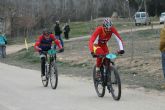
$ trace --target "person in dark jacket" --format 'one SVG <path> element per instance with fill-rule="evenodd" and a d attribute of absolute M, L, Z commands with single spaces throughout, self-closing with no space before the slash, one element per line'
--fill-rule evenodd
<path fill-rule="evenodd" d="M 65 39 L 69 39 L 69 35 L 70 29 L 69 24 L 66 23 L 64 27 L 64 35 Z"/>
<path fill-rule="evenodd" d="M 160 41 L 159 48 L 161 52 L 162 60 L 162 66 L 164 78 L 165 80 L 165 24 L 164 26 L 161 30 L 160 35 Z"/>
<path fill-rule="evenodd" d="M 62 30 L 61 32 L 59 21 L 56 21 L 56 23 L 54 29 L 55 33 L 55 37 L 60 40 L 62 47 L 64 47 L 64 45 L 61 34 L 62 34 Z"/>
<path fill-rule="evenodd" d="M 1 55 L 4 59 L 6 56 L 6 48 L 7 40 L 5 34 L 2 34 L 2 32 L 0 32 L 0 57 Z"/>

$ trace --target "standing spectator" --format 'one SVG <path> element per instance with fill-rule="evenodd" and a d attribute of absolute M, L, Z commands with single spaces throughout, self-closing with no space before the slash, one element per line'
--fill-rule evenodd
<path fill-rule="evenodd" d="M 6 56 L 6 48 L 7 40 L 5 34 L 2 34 L 0 31 L 0 57 L 1 55 L 4 59 Z"/>
<path fill-rule="evenodd" d="M 97 27 L 93 33 L 89 40 L 89 49 L 91 53 L 92 56 L 94 57 L 98 55 L 107 55 L 105 54 L 109 53 L 108 45 L 107 44 L 113 34 L 116 39 L 119 46 L 119 50 L 118 52 L 119 54 L 123 54 L 125 53 L 123 43 L 123 41 L 121 37 L 116 29 L 112 24 L 112 22 L 110 18 L 106 18 L 103 20 L 103 24 Z M 101 58 L 97 57 L 96 62 L 96 77 L 100 79 L 102 74 L 101 73 L 100 67 L 102 66 L 101 64 L 103 60 L 103 58 Z"/>
<path fill-rule="evenodd" d="M 160 45 L 159 50 L 160 48 L 162 59 L 162 65 L 164 77 L 165 79 L 165 23 L 164 26 L 161 30 L 160 35 Z"/>
<path fill-rule="evenodd" d="M 70 29 L 69 24 L 66 23 L 64 27 L 64 35 L 65 39 L 69 39 L 69 35 Z"/>
<path fill-rule="evenodd" d="M 62 46 L 64 49 L 64 44 L 61 36 L 62 32 L 60 28 L 60 26 L 59 21 L 56 21 L 54 29 L 55 33 L 55 37 L 60 40 Z"/>

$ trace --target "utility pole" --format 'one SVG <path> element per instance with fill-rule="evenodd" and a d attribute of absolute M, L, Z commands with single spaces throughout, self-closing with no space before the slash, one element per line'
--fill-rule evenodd
<path fill-rule="evenodd" d="M 133 26 L 131 26 L 130 34 L 130 38 L 132 38 L 131 41 L 131 56 L 130 65 L 134 59 L 134 38 L 132 28 L 133 30 Z M 128 7 L 129 17 L 129 21 L 132 22 L 132 20 L 131 17 L 132 19 L 131 14 L 130 5 L 129 4 L 129 0 L 126 0 L 126 2 Z"/>
<path fill-rule="evenodd" d="M 147 9 L 146 0 L 144 0 L 144 4 L 145 12 L 147 12 Z"/>

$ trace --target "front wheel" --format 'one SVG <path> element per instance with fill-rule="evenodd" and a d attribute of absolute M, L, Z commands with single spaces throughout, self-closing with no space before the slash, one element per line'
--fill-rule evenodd
<path fill-rule="evenodd" d="M 55 60 L 51 62 L 50 69 L 50 81 L 52 89 L 56 89 L 57 88 L 58 80 L 58 73 L 56 64 Z"/>
<path fill-rule="evenodd" d="M 121 83 L 119 75 L 117 70 L 114 66 L 110 66 L 110 72 L 108 76 L 108 82 L 107 86 L 109 90 L 109 93 L 110 91 L 114 100 L 120 100 L 121 96 Z"/>
<path fill-rule="evenodd" d="M 96 76 L 96 66 L 94 66 L 93 71 L 93 79 L 94 85 L 96 92 L 99 97 L 103 97 L 105 94 L 105 85 L 103 83 L 103 78 L 100 79 L 102 80 L 98 80 Z"/>
<path fill-rule="evenodd" d="M 49 78 L 47 77 L 47 71 L 48 73 L 46 62 L 46 60 L 44 56 L 42 59 L 41 57 L 41 79 L 44 87 L 47 87 L 48 85 Z M 43 75 L 45 75 L 46 76 L 46 80 L 43 80 Z"/>

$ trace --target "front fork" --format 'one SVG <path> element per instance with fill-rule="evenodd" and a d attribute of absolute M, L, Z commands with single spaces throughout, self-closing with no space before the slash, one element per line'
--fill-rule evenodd
<path fill-rule="evenodd" d="M 107 75 L 109 74 L 108 71 L 109 73 L 110 60 L 108 59 L 104 59 L 103 62 L 103 66 L 102 64 L 103 68 L 103 77 L 104 85 L 107 86 Z"/>
<path fill-rule="evenodd" d="M 44 71 L 46 77 L 48 77 L 49 69 L 50 71 L 49 66 L 49 62 L 47 56 L 48 55 L 42 54 L 41 53 L 40 58 L 42 61 L 44 59 L 45 60 L 45 64 Z"/>
<path fill-rule="evenodd" d="M 107 62 L 106 66 L 102 66 L 104 67 L 103 75 L 103 79 L 104 83 L 103 82 L 104 86 L 107 86 L 107 88 L 109 91 L 110 93 L 112 91 L 112 87 L 111 78 L 111 66 L 112 66 L 116 65 L 112 62 Z"/>
<path fill-rule="evenodd" d="M 115 67 L 115 63 L 113 62 L 109 63 L 111 64 L 109 67 L 109 73 L 107 75 L 107 88 L 109 91 L 110 92 L 114 92 L 114 90 L 112 86 L 113 82 L 112 81 L 112 77 L 111 79 L 112 75 L 112 70 L 113 72 L 112 68 L 113 69 L 112 67 Z M 114 75 L 114 77 L 115 77 L 115 76 Z"/>
<path fill-rule="evenodd" d="M 47 66 L 48 70 L 48 75 L 50 75 L 52 64 L 55 60 L 56 62 L 56 55 L 54 56 L 49 56 L 48 61 L 47 59 L 48 63 L 48 68 Z"/>
<path fill-rule="evenodd" d="M 109 71 L 110 73 L 109 68 L 110 70 L 109 65 L 103 65 L 102 75 L 103 83 L 104 86 L 107 86 L 108 79 L 108 75 L 110 75 Z"/>

